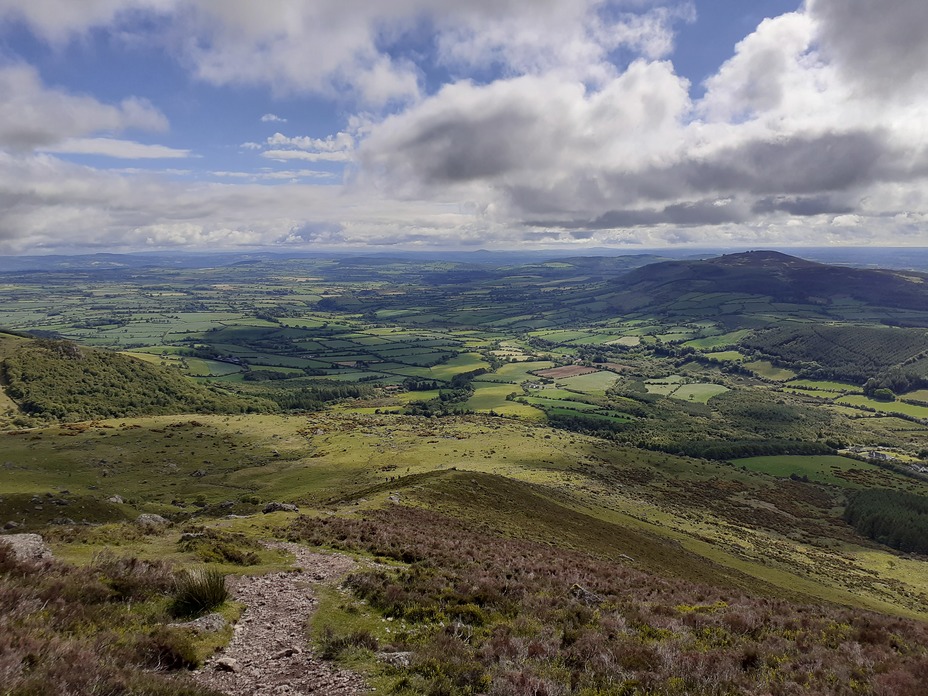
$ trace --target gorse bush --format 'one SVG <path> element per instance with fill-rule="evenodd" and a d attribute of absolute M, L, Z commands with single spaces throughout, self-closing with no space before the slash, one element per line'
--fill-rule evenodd
<path fill-rule="evenodd" d="M 226 583 L 226 576 L 220 572 L 212 569 L 202 570 L 186 571 L 178 576 L 175 585 L 171 607 L 171 613 L 178 617 L 190 617 L 198 615 L 220 606 L 229 598 L 229 593 Z"/>

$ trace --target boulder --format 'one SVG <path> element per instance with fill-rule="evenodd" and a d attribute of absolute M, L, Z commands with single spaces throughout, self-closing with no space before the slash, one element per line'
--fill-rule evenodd
<path fill-rule="evenodd" d="M 294 512 L 299 512 L 299 508 L 293 504 L 277 502 L 276 501 L 266 504 L 262 512 L 266 514 L 279 511 Z"/>
<path fill-rule="evenodd" d="M 170 521 L 163 517 L 157 514 L 147 513 L 143 513 L 137 517 L 135 521 L 136 525 L 146 530 L 159 530 L 170 525 Z"/>
<path fill-rule="evenodd" d="M 107 502 L 115 504 L 124 504 L 124 499 L 119 495 L 114 495 L 107 499 Z"/>
<path fill-rule="evenodd" d="M 14 555 L 20 561 L 36 560 L 52 559 L 52 552 L 45 542 L 41 535 L 29 533 L 23 533 L 0 536 L 0 543 L 4 543 L 11 547 Z"/>
<path fill-rule="evenodd" d="M 237 660 L 228 657 L 218 658 L 214 664 L 214 668 L 218 671 L 237 673 L 241 672 L 241 667 Z"/>

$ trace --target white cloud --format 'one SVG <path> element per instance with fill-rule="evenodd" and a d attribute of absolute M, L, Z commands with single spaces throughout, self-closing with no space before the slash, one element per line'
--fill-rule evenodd
<path fill-rule="evenodd" d="M 164 129 L 167 119 L 147 103 L 132 99 L 113 105 L 43 85 L 35 71 L 25 66 L 0 67 L 0 244 L 15 250 L 29 243 L 65 246 L 60 230 L 68 230 L 75 243 L 176 244 L 519 244 L 804 243 L 902 240 L 917 243 L 928 219 L 928 67 L 928 7 L 920 0 L 899 0 L 890 11 L 880 0 L 855 0 L 853 12 L 840 0 L 808 0 L 807 8 L 765 21 L 739 43 L 730 59 L 706 83 L 705 97 L 693 103 L 688 85 L 670 62 L 674 26 L 692 17 L 692 3 L 660 6 L 645 0 L 438 0 L 316 0 L 312 2 L 231 0 L 0 0 L 0 19 L 19 18 L 48 40 L 61 42 L 97 26 L 128 35 L 155 13 L 165 30 L 151 40 L 163 43 L 194 76 L 216 85 L 266 85 L 279 94 L 321 94 L 336 100 L 343 112 L 363 108 L 342 131 L 324 138 L 276 133 L 262 142 L 243 142 L 239 148 L 289 165 L 249 172 L 214 171 L 224 183 L 179 185 L 146 173 L 102 172 L 70 165 L 46 154 L 25 155 L 38 147 L 50 152 L 190 153 L 110 137 L 129 128 Z M 346 162 L 352 175 L 346 183 L 314 182 L 322 173 L 300 168 L 300 162 Z M 453 76 L 440 89 L 425 93 L 425 61 L 436 61 Z M 422 55 L 398 49 L 411 34 L 429 46 Z M 637 56 L 628 64 L 614 62 L 616 53 Z M 282 124 L 283 118 L 268 112 L 261 122 Z"/>
<path fill-rule="evenodd" d="M 191 151 L 184 149 L 177 149 L 159 145 L 144 144 L 132 141 L 104 138 L 76 138 L 64 140 L 52 146 L 40 148 L 40 151 L 61 154 L 99 155 L 116 158 L 129 159 L 163 159 L 186 158 L 191 156 Z"/>
<path fill-rule="evenodd" d="M 317 161 L 346 162 L 351 159 L 351 155 L 347 152 L 309 152 L 302 150 L 271 149 L 260 153 L 264 158 L 282 161 L 288 160 Z"/>
<path fill-rule="evenodd" d="M 0 66 L 0 147 L 15 150 L 27 150 L 42 146 L 50 146 L 68 139 L 104 132 L 117 132 L 132 128 L 160 131 L 167 129 L 167 119 L 146 101 L 135 98 L 124 99 L 119 105 L 104 104 L 89 96 L 71 94 L 63 90 L 44 86 L 35 68 L 22 64 Z"/>

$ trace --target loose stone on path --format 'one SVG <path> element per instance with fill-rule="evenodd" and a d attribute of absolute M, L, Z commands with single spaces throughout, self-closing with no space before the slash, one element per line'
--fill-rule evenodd
<path fill-rule="evenodd" d="M 305 622 L 316 609 L 317 601 L 312 592 L 311 582 L 327 582 L 335 580 L 351 570 L 356 563 L 344 555 L 313 553 L 296 544 L 276 542 L 273 546 L 293 553 L 300 572 L 284 572 L 258 576 L 230 577 L 229 584 L 235 599 L 244 603 L 246 608 L 228 647 L 209 660 L 193 677 L 198 683 L 234 696 L 266 696 L 284 694 L 291 696 L 353 696 L 370 691 L 360 676 L 317 658 L 306 643 Z"/>

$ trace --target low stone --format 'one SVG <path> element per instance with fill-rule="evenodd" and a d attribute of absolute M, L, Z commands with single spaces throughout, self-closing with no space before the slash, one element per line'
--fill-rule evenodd
<path fill-rule="evenodd" d="M 289 647 L 285 649 L 280 651 L 272 656 L 272 659 L 281 659 L 293 656 L 302 654 L 302 650 L 298 647 Z"/>
<path fill-rule="evenodd" d="M 196 470 L 190 474 L 193 477 L 200 478 L 204 477 L 208 474 L 205 470 L 201 469 Z"/>
<path fill-rule="evenodd" d="M 59 525 L 63 526 L 74 525 L 76 524 L 74 520 L 70 518 L 64 517 L 58 517 L 51 520 L 48 524 L 55 525 Z"/>
<path fill-rule="evenodd" d="M 176 628 L 190 629 L 197 633 L 204 632 L 217 632 L 222 630 L 227 626 L 228 622 L 221 614 L 215 613 L 211 613 L 190 621 L 168 624 L 169 627 Z"/>
<path fill-rule="evenodd" d="M 9 522 L 5 523 L 3 529 L 6 530 L 10 530 L 18 528 L 20 524 L 14 521 L 7 521 Z"/>
<path fill-rule="evenodd" d="M 396 668 L 405 668 L 410 665 L 412 653 L 410 652 L 381 652 L 376 654 L 378 660 Z"/>
<path fill-rule="evenodd" d="M 217 659 L 213 667 L 218 671 L 237 673 L 241 672 L 241 666 L 236 659 L 226 657 Z"/>
<path fill-rule="evenodd" d="M 279 511 L 294 512 L 298 512 L 299 510 L 297 506 L 293 504 L 277 502 L 275 501 L 267 504 L 263 509 L 263 513 L 266 514 Z"/>
<path fill-rule="evenodd" d="M 107 499 L 107 502 L 115 504 L 123 504 L 124 500 L 121 496 L 117 494 L 118 495 L 114 495 Z"/>

